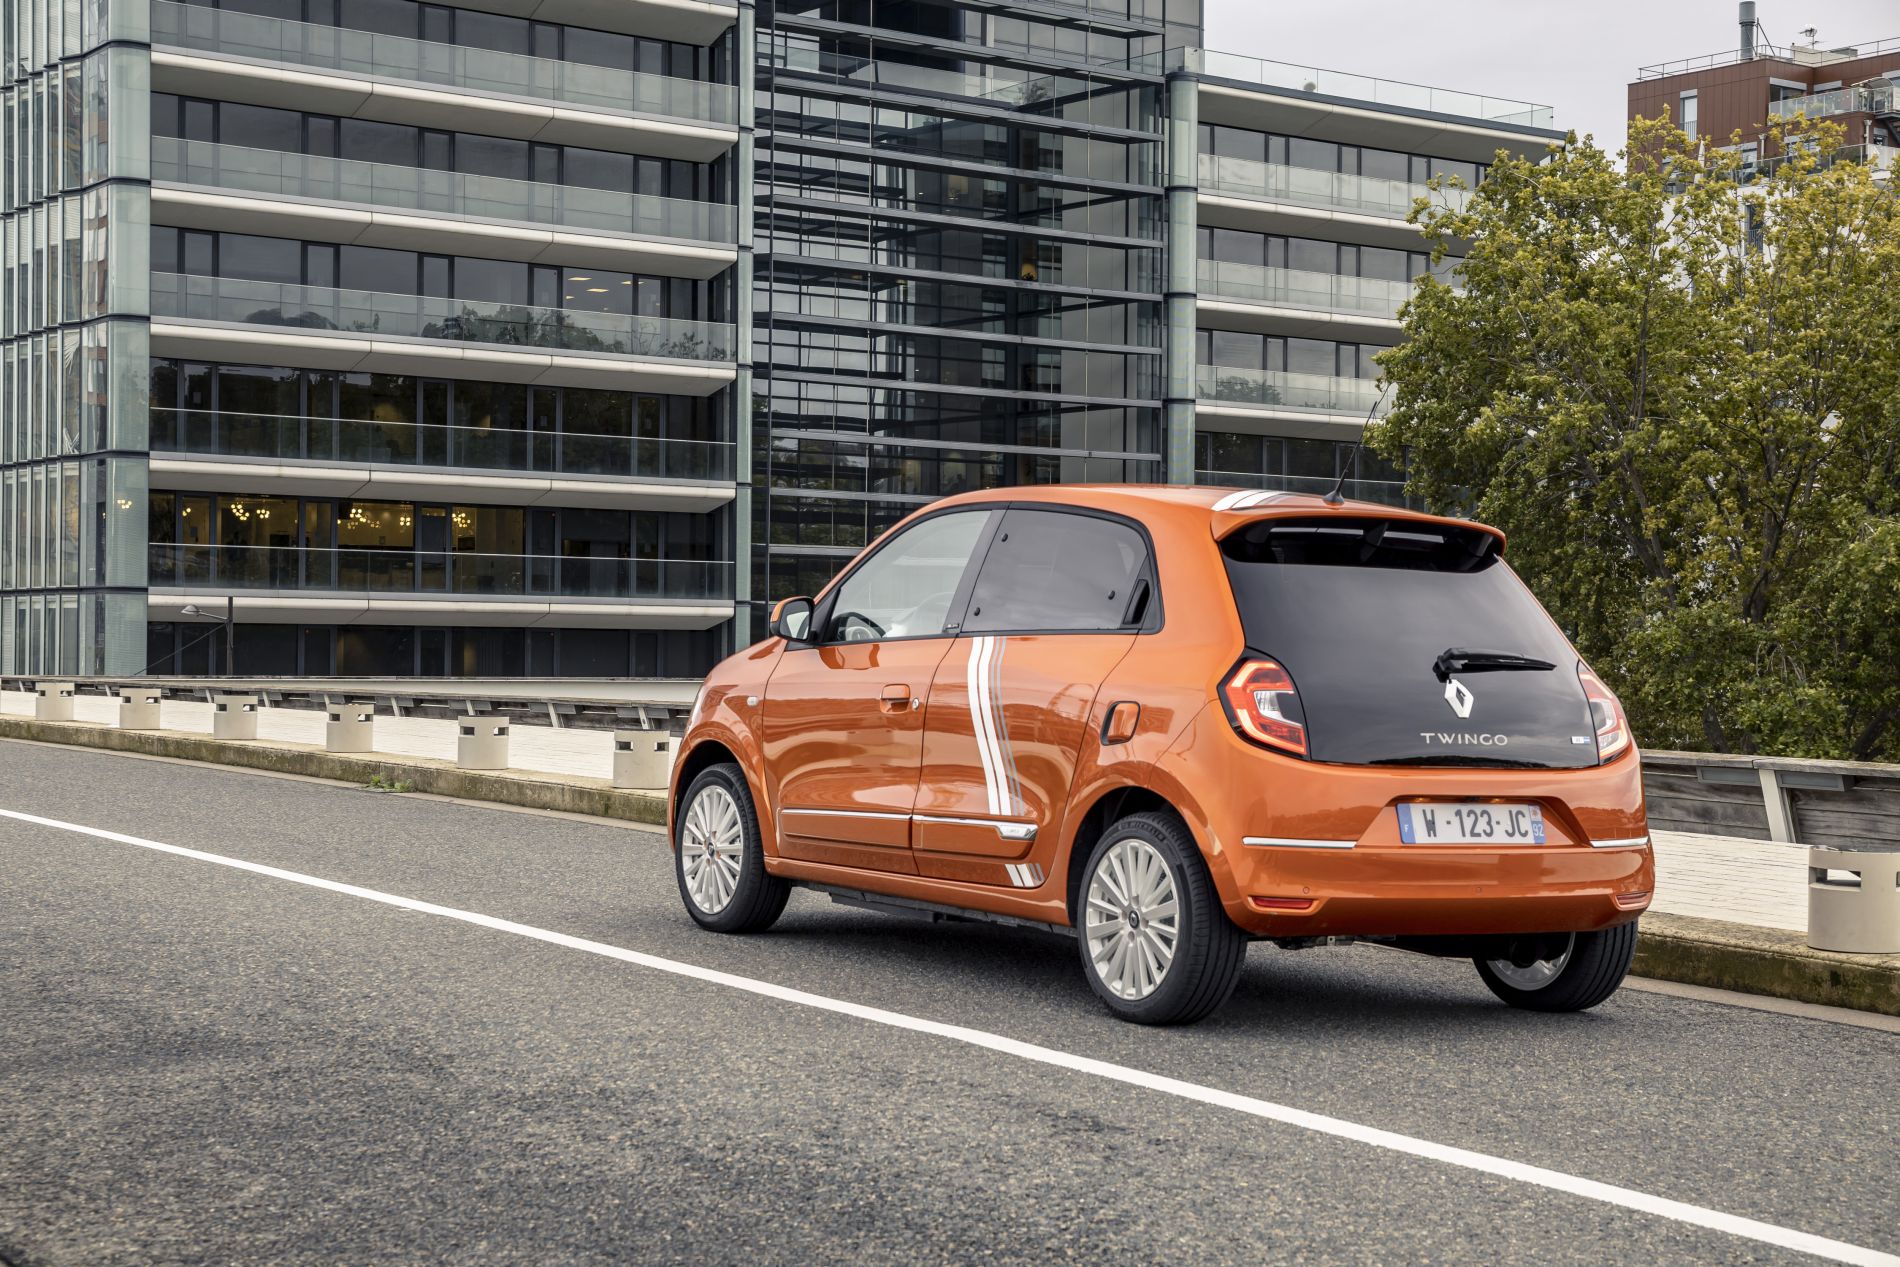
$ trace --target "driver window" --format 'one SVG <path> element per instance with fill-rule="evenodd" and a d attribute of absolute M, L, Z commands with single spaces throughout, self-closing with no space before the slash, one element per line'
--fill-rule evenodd
<path fill-rule="evenodd" d="M 989 513 L 986 509 L 937 515 L 910 527 L 855 570 L 842 583 L 831 607 L 826 639 L 833 642 L 941 635 L 949 608 Z"/>

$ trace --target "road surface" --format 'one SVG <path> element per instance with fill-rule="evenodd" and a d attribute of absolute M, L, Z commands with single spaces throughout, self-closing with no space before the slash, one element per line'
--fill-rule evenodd
<path fill-rule="evenodd" d="M 661 836 L 607 823 L 83 750 L 0 741 L 0 1260 L 8 1264 L 783 1263 L 1900 1262 L 1900 1033 L 1628 988 L 1592 1014 L 1550 1017 L 1507 1011 L 1465 966 L 1368 946 L 1292 952 L 1257 945 L 1230 1006 L 1193 1029 L 1149 1030 L 1112 1021 L 1084 985 L 1067 939 L 981 925 L 935 926 L 853 910 L 801 892 L 773 932 L 744 939 L 701 933 L 682 912 Z"/>

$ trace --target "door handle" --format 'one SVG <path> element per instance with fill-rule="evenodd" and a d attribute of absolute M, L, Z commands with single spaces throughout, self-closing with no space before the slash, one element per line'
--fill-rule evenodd
<path fill-rule="evenodd" d="M 919 701 L 914 698 L 908 686 L 901 684 L 889 684 L 884 687 L 881 696 L 881 704 L 885 711 L 896 712 L 916 707 Z"/>

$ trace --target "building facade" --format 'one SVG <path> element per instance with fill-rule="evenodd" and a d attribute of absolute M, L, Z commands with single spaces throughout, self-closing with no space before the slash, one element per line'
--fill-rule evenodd
<path fill-rule="evenodd" d="M 1689 134 L 1722 148 L 1734 147 L 1753 160 L 1769 164 L 1779 157 L 1771 131 L 1797 118 L 1829 121 L 1842 128 L 1845 157 L 1871 162 L 1887 172 L 1900 152 L 1900 103 L 1896 102 L 1895 77 L 1900 75 L 1900 39 L 1893 38 L 1827 48 L 1807 31 L 1805 43 L 1777 46 L 1763 35 L 1754 2 L 1740 3 L 1737 46 L 1732 50 L 1643 67 L 1628 88 L 1628 118 L 1670 119 Z"/>
<path fill-rule="evenodd" d="M 1056 481 L 1200 481 L 1291 488 L 1327 486 L 1343 471 L 1360 495 L 1392 499 L 1395 475 L 1350 445 L 1376 401 L 1374 355 L 1397 338 L 1396 309 L 1428 262 L 1405 216 L 1433 174 L 1475 179 L 1499 147 L 1533 153 L 1552 135 L 1544 108 L 1203 52 L 1198 0 L 721 3 L 704 0 L 483 0 L 481 8 L 388 0 L 0 0 L 0 672 L 326 676 L 690 676 L 753 636 L 766 599 L 816 589 L 863 544 L 921 503 L 961 489 Z M 234 612 L 233 664 L 217 620 Z"/>

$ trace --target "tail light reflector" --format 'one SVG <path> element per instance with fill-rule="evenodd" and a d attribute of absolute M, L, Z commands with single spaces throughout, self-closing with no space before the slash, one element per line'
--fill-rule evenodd
<path fill-rule="evenodd" d="M 1586 666 L 1580 663 L 1578 667 L 1578 675 L 1590 707 L 1600 761 L 1606 762 L 1631 747 L 1632 739 L 1626 716 L 1615 694 Z"/>
<path fill-rule="evenodd" d="M 1289 674 L 1278 662 L 1268 659 L 1249 659 L 1241 662 L 1222 686 L 1222 694 L 1234 725 L 1248 738 L 1259 744 L 1302 757 L 1308 752 L 1304 717 L 1297 691 Z"/>

